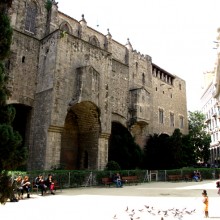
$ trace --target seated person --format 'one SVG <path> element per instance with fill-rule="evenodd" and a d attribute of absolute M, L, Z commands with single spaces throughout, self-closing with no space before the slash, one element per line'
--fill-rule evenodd
<path fill-rule="evenodd" d="M 201 174 L 197 169 L 196 174 L 197 176 L 199 181 L 203 180 L 202 179 L 201 176 Z"/>
<path fill-rule="evenodd" d="M 192 177 L 197 183 L 198 181 L 198 176 L 196 175 L 196 171 L 194 171 L 192 175 Z"/>
<path fill-rule="evenodd" d="M 116 173 L 113 178 L 113 182 L 116 183 L 116 187 L 122 187 L 123 186 L 121 177 L 119 173 Z"/>
<path fill-rule="evenodd" d="M 41 194 L 43 197 L 44 193 L 46 193 L 47 187 L 45 183 L 45 181 L 42 175 L 38 175 L 40 176 L 36 179 L 36 183 L 41 191 Z"/>
<path fill-rule="evenodd" d="M 27 176 L 25 176 L 21 183 L 22 188 L 21 192 L 22 196 L 23 199 L 23 196 L 24 190 L 27 194 L 27 198 L 30 198 L 30 194 L 31 184 L 29 180 L 29 177 Z"/>
<path fill-rule="evenodd" d="M 15 186 L 17 197 L 18 200 L 23 199 L 22 193 L 23 189 L 22 182 L 22 178 L 23 177 L 19 176 L 15 179 Z"/>
<path fill-rule="evenodd" d="M 51 174 L 49 174 L 47 179 L 46 179 L 45 183 L 48 188 L 49 189 L 50 189 L 51 194 L 55 195 L 53 194 L 55 194 L 54 191 L 54 183 L 53 178 Z"/>

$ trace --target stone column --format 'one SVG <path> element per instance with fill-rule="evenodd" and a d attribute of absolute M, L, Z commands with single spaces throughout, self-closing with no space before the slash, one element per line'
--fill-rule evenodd
<path fill-rule="evenodd" d="M 105 167 L 108 161 L 108 147 L 110 146 L 108 146 L 110 134 L 106 133 L 102 133 L 99 138 L 98 151 L 98 168 L 99 170 L 103 170 Z"/>
<path fill-rule="evenodd" d="M 51 125 L 48 130 L 47 143 L 46 153 L 45 160 L 45 169 L 47 170 L 56 167 L 60 166 L 60 162 L 61 144 L 61 135 L 63 131 L 64 128 L 63 127 L 55 126 Z"/>

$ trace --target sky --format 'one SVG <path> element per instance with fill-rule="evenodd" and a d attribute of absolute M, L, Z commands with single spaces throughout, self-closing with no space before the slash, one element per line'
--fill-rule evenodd
<path fill-rule="evenodd" d="M 193 111 L 200 110 L 200 99 L 202 94 L 203 80 L 204 73 L 214 69 L 217 58 L 216 44 L 213 42 L 217 40 L 218 33 L 217 31 L 220 26 L 220 0 L 126 0 L 113 0 L 109 1 L 101 0 L 82 0 L 78 1 L 64 0 L 57 0 L 58 4 L 58 10 L 79 21 L 81 20 L 83 13 L 88 26 L 106 35 L 108 28 L 113 39 L 118 42 L 125 45 L 128 37 L 133 48 L 143 54 L 151 56 L 152 62 L 168 72 L 181 78 L 186 81 L 186 90 L 188 111 Z"/>

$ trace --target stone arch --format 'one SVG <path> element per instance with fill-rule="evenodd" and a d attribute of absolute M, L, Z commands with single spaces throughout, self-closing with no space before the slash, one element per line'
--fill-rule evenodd
<path fill-rule="evenodd" d="M 93 37 L 92 35 L 89 39 L 89 42 L 93 45 L 97 47 L 100 47 L 100 43 L 98 39 L 94 34 Z"/>
<path fill-rule="evenodd" d="M 26 11 L 25 26 L 25 31 L 35 34 L 36 32 L 36 20 L 39 9 L 37 8 L 39 8 L 36 1 L 31 1 L 27 3 Z"/>
<path fill-rule="evenodd" d="M 121 124 L 125 127 L 126 127 L 127 122 L 126 118 L 116 113 L 112 113 L 112 117 L 111 117 L 113 122 L 117 122 Z"/>
<path fill-rule="evenodd" d="M 68 110 L 65 121 L 64 128 L 61 139 L 61 151 L 60 162 L 62 166 L 66 169 L 97 169 L 98 163 L 98 144 L 99 136 L 101 131 L 100 114 L 99 108 L 93 103 L 88 101 L 83 101 L 85 102 L 78 103 L 70 107 Z"/>
<path fill-rule="evenodd" d="M 72 33 L 72 29 L 69 23 L 67 22 L 62 22 L 60 25 L 60 30 L 65 31 L 67 33 L 71 34 Z"/>

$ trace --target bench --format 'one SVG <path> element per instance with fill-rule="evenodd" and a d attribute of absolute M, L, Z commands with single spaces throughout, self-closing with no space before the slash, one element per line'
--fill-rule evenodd
<path fill-rule="evenodd" d="M 125 183 L 132 184 L 130 183 L 137 184 L 139 182 L 138 179 L 138 177 L 136 176 L 123 176 L 122 179 L 123 183 Z"/>
<path fill-rule="evenodd" d="M 39 190 L 40 190 L 38 184 L 37 186 L 33 180 L 31 188 L 32 192 L 36 191 L 37 194 Z M 59 188 L 62 193 L 62 189 L 57 180 L 55 180 L 53 181 L 54 185 L 54 189 L 56 192 L 57 188 L 58 190 Z"/>
<path fill-rule="evenodd" d="M 57 180 L 52 181 L 54 182 L 54 190 L 57 191 L 55 190 L 60 189 L 61 193 L 62 192 L 62 188 L 59 184 Z"/>
<path fill-rule="evenodd" d="M 109 188 L 111 184 L 113 184 L 112 178 L 107 177 L 103 177 L 105 178 L 102 178 L 101 182 L 102 180 L 102 184 L 106 185 L 104 186 L 109 185 Z"/>
<path fill-rule="evenodd" d="M 32 184 L 31 189 L 32 192 L 36 191 L 37 194 L 39 189 L 39 188 L 38 184 L 37 186 L 33 180 Z"/>
<path fill-rule="evenodd" d="M 185 174 L 183 177 L 184 180 L 187 181 L 192 181 L 193 179 L 193 175 L 191 174 Z"/>
<path fill-rule="evenodd" d="M 168 181 L 178 181 L 183 180 L 183 179 L 182 175 L 174 174 L 176 175 L 169 175 L 167 176 L 168 178 L 167 177 Z"/>

